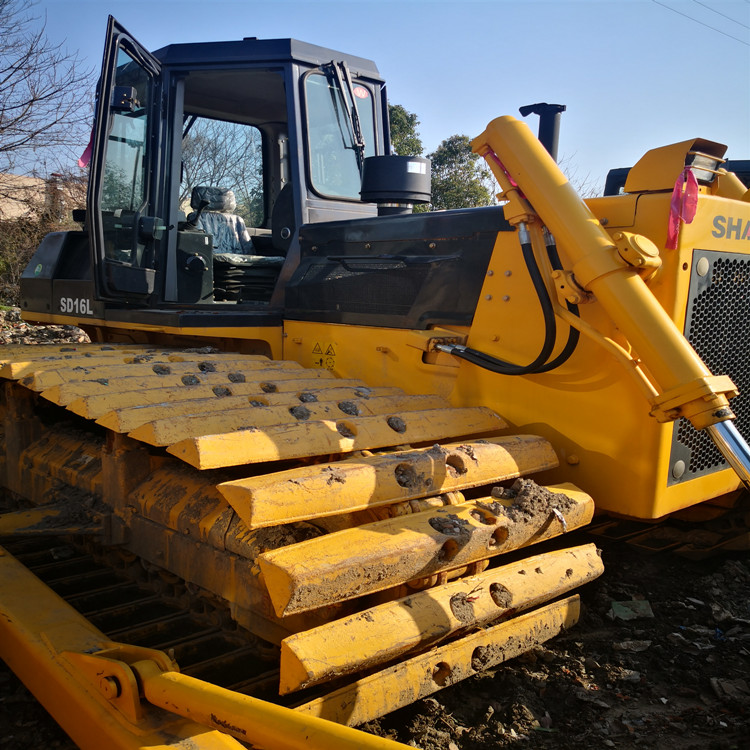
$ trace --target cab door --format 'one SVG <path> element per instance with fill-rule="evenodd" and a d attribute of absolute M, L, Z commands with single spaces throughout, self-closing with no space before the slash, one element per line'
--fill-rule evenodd
<path fill-rule="evenodd" d="M 156 274 L 164 226 L 157 214 L 161 120 L 160 98 L 161 94 L 160 63 L 110 16 L 101 75 L 98 86 L 87 202 L 87 219 L 99 298 L 145 302 L 154 291 Z"/>

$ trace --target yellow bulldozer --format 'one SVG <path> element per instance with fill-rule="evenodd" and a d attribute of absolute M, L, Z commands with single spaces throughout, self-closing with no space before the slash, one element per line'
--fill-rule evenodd
<path fill-rule="evenodd" d="M 503 662 L 575 625 L 580 607 L 573 590 L 603 572 L 595 545 L 532 547 L 589 524 L 595 511 L 651 520 L 706 502 L 727 503 L 750 479 L 750 451 L 741 436 L 750 416 L 740 394 L 749 383 L 750 200 L 743 182 L 723 165 L 726 146 L 698 138 L 648 151 L 607 196 L 581 200 L 529 127 L 510 116 L 494 120 L 471 144 L 491 167 L 503 195 L 497 206 L 426 213 L 410 210 L 430 198 L 429 162 L 391 154 L 385 84 L 371 61 L 289 39 L 170 45 L 151 54 L 110 18 L 96 103 L 87 204 L 81 230 L 48 234 L 22 276 L 22 314 L 29 322 L 79 325 L 91 344 L 3 347 L 1 479 L 16 508 L 0 516 L 0 654 L 81 748 L 396 747 L 397 743 L 352 728 Z"/>

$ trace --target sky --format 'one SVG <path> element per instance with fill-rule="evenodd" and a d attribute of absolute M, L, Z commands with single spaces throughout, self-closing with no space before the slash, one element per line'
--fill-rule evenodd
<path fill-rule="evenodd" d="M 37 11 L 47 17 L 47 37 L 78 53 L 87 66 L 99 70 L 107 18 L 110 13 L 150 50 L 178 42 L 291 37 L 374 60 L 387 82 L 390 104 L 400 104 L 419 117 L 419 131 L 427 153 L 452 134 L 478 135 L 493 118 L 509 114 L 520 118 L 518 107 L 537 102 L 564 104 L 568 110 L 562 115 L 559 154 L 571 180 L 589 190 L 601 188 L 609 168 L 630 166 L 650 148 L 698 137 L 728 144 L 727 158 L 750 159 L 750 0 L 397 0 L 343 0 L 338 2 L 278 0 L 233 2 L 218 0 L 38 0 Z M 536 116 L 530 116 L 529 124 L 536 133 Z"/>

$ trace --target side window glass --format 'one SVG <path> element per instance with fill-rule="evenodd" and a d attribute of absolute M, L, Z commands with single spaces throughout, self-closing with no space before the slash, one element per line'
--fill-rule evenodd
<path fill-rule="evenodd" d="M 103 213 L 104 225 L 105 253 L 106 257 L 124 262 L 134 262 L 132 255 L 133 249 L 142 250 L 135 235 L 136 218 L 143 208 L 148 198 L 146 182 L 148 163 L 147 153 L 148 109 L 151 93 L 151 78 L 137 62 L 121 47 L 118 51 L 114 86 L 131 87 L 135 91 L 130 111 L 112 112 L 110 128 L 107 139 L 100 206 Z"/>

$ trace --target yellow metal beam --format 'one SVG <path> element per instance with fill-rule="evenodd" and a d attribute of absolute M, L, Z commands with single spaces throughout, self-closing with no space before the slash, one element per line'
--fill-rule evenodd
<path fill-rule="evenodd" d="M 571 484 L 553 485 L 546 493 L 537 488 L 514 505 L 487 498 L 385 520 L 338 532 L 267 552 L 259 556 L 259 564 L 276 613 L 280 616 L 303 611 L 383 590 L 402 583 L 460 567 L 552 537 L 587 524 L 593 516 L 593 500 Z"/>
<path fill-rule="evenodd" d="M 68 382 L 45 389 L 41 396 L 60 405 L 66 405 L 82 397 L 132 391 L 142 391 L 159 388 L 184 386 L 191 387 L 200 385 L 232 387 L 233 384 L 254 381 L 263 389 L 277 390 L 280 382 L 288 380 L 311 379 L 334 379 L 333 374 L 326 370 L 285 370 L 278 366 L 270 366 L 266 369 L 253 370 L 251 375 L 244 371 L 221 373 L 200 372 L 194 367 L 192 372 L 183 374 L 147 375 L 110 379 L 98 377 L 98 372 L 92 379 Z"/>
<path fill-rule="evenodd" d="M 107 697 L 106 684 L 92 683 L 67 656 L 70 652 L 90 654 L 111 648 L 113 644 L 99 631 L 53 592 L 6 551 L 0 547 L 0 653 L 1 657 L 82 750 L 205 750 L 239 750 L 243 746 L 227 735 L 162 711 L 145 707 L 142 721 L 135 724 L 127 720 Z"/>
<path fill-rule="evenodd" d="M 287 637 L 281 645 L 280 693 L 285 694 L 342 675 L 350 674 L 403 657 L 407 653 L 441 641 L 453 634 L 485 627 L 492 622 L 548 601 L 598 577 L 605 570 L 595 545 L 589 545 L 542 554 L 416 593 Z"/>
<path fill-rule="evenodd" d="M 48 353 L 40 352 L 39 347 L 29 345 L 27 350 L 19 351 L 15 358 L 0 359 L 0 377 L 11 379 L 19 379 L 29 375 L 51 371 L 65 371 L 71 368 L 81 368 L 104 367 L 130 364 L 184 362 L 196 363 L 243 362 L 267 363 L 272 360 L 260 355 L 243 355 L 224 353 L 201 353 L 185 351 L 177 349 L 162 349 L 154 348 L 142 349 L 123 346 L 113 346 L 107 347 L 90 344 L 85 344 L 78 347 Z"/>
<path fill-rule="evenodd" d="M 399 501 L 411 500 L 430 494 L 460 490 L 556 467 L 559 463 L 549 442 L 535 436 L 524 435 L 434 446 L 428 449 L 403 451 L 293 469 L 276 473 L 224 482 L 217 487 L 250 529 L 377 507 Z"/>
<path fill-rule="evenodd" d="M 440 439 L 499 431 L 508 425 L 498 416 L 484 407 L 412 411 L 403 416 L 348 417 L 336 420 L 304 421 L 260 429 L 254 428 L 233 432 L 198 436 L 182 440 L 167 447 L 169 452 L 197 468 L 206 469 L 293 458 L 368 450 L 407 443 L 432 442 Z"/>
<path fill-rule="evenodd" d="M 201 414 L 189 414 L 189 403 L 175 408 L 172 416 L 142 424 L 129 431 L 130 437 L 152 445 L 165 446 L 199 435 L 206 435 L 306 421 L 332 420 L 349 416 L 391 414 L 398 411 L 411 412 L 419 410 L 449 408 L 449 404 L 439 396 L 429 395 L 404 395 L 393 397 L 389 396 L 370 399 L 353 399 L 341 402 L 327 400 L 289 406 L 265 407 L 261 403 L 250 405 L 246 402 L 242 408 L 224 409 L 224 403 L 218 403 L 214 411 Z M 112 430 L 116 425 L 115 420 L 99 420 Z"/>
<path fill-rule="evenodd" d="M 300 372 L 302 368 L 297 363 L 272 361 L 262 357 L 246 358 L 238 357 L 231 360 L 202 360 L 198 362 L 180 361 L 141 361 L 141 357 L 129 363 L 107 365 L 95 362 L 90 363 L 82 358 L 70 366 L 51 369 L 39 369 L 21 379 L 21 384 L 35 391 L 44 391 L 58 385 L 89 380 L 93 378 L 117 381 L 122 378 L 147 377 L 152 375 L 163 376 L 179 376 L 204 373 L 241 373 L 246 374 L 261 371 L 281 369 Z"/>
<path fill-rule="evenodd" d="M 298 707 L 297 711 L 350 725 L 357 725 L 409 704 L 484 670 L 524 653 L 535 645 L 546 641 L 573 626 L 578 620 L 580 608 L 578 596 L 572 596 L 490 628 L 480 630 L 462 639 L 442 646 L 359 680 L 350 685 Z"/>
<path fill-rule="evenodd" d="M 275 381 L 276 392 L 266 393 L 258 382 L 230 383 L 219 385 L 193 385 L 164 388 L 153 388 L 149 390 L 132 390 L 85 396 L 68 403 L 67 409 L 88 419 L 97 419 L 113 411 L 124 412 L 129 409 L 146 411 L 152 407 L 159 409 L 180 401 L 211 402 L 215 399 L 244 397 L 247 403 L 250 399 L 262 401 L 267 406 L 292 405 L 310 400 L 323 400 L 322 391 L 334 391 L 333 398 L 353 398 L 365 395 L 390 395 L 403 392 L 396 388 L 367 388 L 358 380 L 305 378 Z M 154 418 L 160 418 L 165 415 L 156 411 Z"/>
<path fill-rule="evenodd" d="M 357 748 L 377 750 L 404 750 L 406 746 L 392 740 L 355 730 L 308 713 L 304 714 L 248 696 L 236 693 L 176 672 L 162 672 L 153 660 L 134 663 L 133 668 L 138 675 L 145 699 L 154 705 L 204 725 L 218 729 L 242 740 L 270 750 L 353 750 Z"/>

